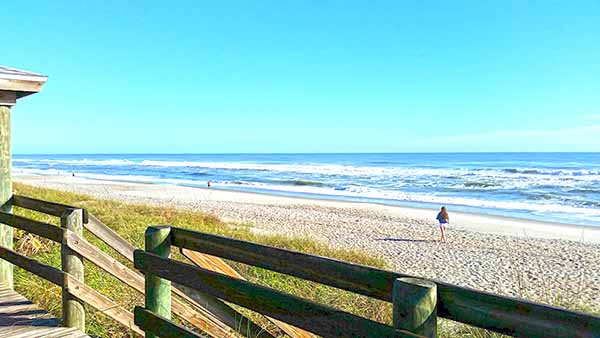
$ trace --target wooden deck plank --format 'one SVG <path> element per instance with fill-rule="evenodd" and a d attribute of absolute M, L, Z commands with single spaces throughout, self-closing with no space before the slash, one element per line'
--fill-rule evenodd
<path fill-rule="evenodd" d="M 14 291 L 9 289 L 6 285 L 0 283 L 0 338 L 19 338 L 23 337 L 32 338 L 40 337 L 69 338 L 89 338 L 89 336 L 73 328 L 60 327 L 60 320 L 54 317 L 31 302 L 21 295 Z"/>

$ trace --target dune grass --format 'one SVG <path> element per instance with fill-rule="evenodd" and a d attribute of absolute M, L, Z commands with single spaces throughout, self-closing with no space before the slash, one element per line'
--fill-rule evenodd
<path fill-rule="evenodd" d="M 115 201 L 97 199 L 88 196 L 34 187 L 15 183 L 14 189 L 16 193 L 27 196 L 81 207 L 86 209 L 137 247 L 143 247 L 143 233 L 148 226 L 165 224 L 222 235 L 283 248 L 305 252 L 370 266 L 382 268 L 386 266 L 382 259 L 354 250 L 333 249 L 307 238 L 289 238 L 282 236 L 260 235 L 253 233 L 249 226 L 224 223 L 214 216 L 201 213 L 172 208 L 127 204 Z M 391 322 L 391 306 L 383 302 L 281 274 L 241 264 L 232 263 L 239 272 L 251 281 L 332 306 L 382 322 Z M 60 288 L 49 283 L 17 267 L 15 274 L 15 283 L 17 291 L 57 316 L 61 315 Z M 135 305 L 143 305 L 143 296 L 103 271 L 86 262 L 85 267 L 85 283 L 89 285 L 131 311 Z M 20 252 L 41 262 L 60 268 L 60 245 L 21 231 L 15 231 L 15 247 Z M 87 330 L 90 335 L 102 337 L 130 337 L 129 333 L 115 322 L 89 308 L 87 321 Z M 15 214 L 58 225 L 58 218 L 20 208 L 14 208 Z M 85 232 L 83 236 L 101 249 L 128 266 L 133 267 L 130 263 L 89 233 Z"/>
<path fill-rule="evenodd" d="M 249 225 L 225 223 L 213 215 L 168 207 L 129 204 L 117 201 L 99 199 L 79 194 L 15 184 L 16 193 L 35 198 L 83 207 L 138 248 L 143 247 L 143 235 L 147 226 L 164 224 L 211 233 L 308 253 L 379 268 L 387 268 L 382 259 L 366 253 L 354 250 L 335 249 L 308 238 L 295 238 L 254 233 Z M 251 281 L 384 323 L 391 323 L 391 304 L 274 272 L 229 261 L 243 275 Z M 16 290 L 55 315 L 61 317 L 61 295 L 60 288 L 36 276 L 17 268 L 15 272 L 15 286 Z M 85 283 L 132 311 L 135 305 L 143 305 L 143 296 L 87 261 L 85 267 Z M 60 245 L 18 230 L 15 233 L 15 249 L 41 262 L 60 268 Z M 91 308 L 87 308 L 86 328 L 88 335 L 100 337 L 131 337 L 131 333 L 115 322 Z M 438 337 L 500 338 L 506 336 L 446 320 L 440 319 Z M 86 231 L 84 235 L 86 239 L 127 266 L 132 267 L 130 263 L 105 244 Z M 15 207 L 15 214 L 58 225 L 58 218 Z M 241 310 L 270 330 L 277 330 L 274 326 L 256 314 Z M 179 255 L 175 254 L 175 259 L 185 260 Z"/>

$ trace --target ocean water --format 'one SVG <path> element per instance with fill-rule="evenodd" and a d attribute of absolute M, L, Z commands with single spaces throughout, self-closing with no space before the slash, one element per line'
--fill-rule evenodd
<path fill-rule="evenodd" d="M 416 154 L 371 154 L 122 154 L 100 155 L 15 155 L 13 161 L 13 174 L 73 175 L 99 180 L 112 180 L 205 187 L 210 179 L 214 188 L 284 195 L 311 197 L 422 207 L 436 209 L 444 204 L 453 210 L 575 224 L 600 226 L 600 153 L 438 153 Z"/>

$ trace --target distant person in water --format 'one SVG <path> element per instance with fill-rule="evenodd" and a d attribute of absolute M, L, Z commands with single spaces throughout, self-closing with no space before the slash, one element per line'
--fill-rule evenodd
<path fill-rule="evenodd" d="M 209 179 L 207 182 L 207 188 L 210 188 L 211 186 L 211 182 Z"/>
<path fill-rule="evenodd" d="M 437 220 L 439 221 L 439 225 L 441 233 L 441 237 L 440 240 L 445 242 L 446 241 L 445 234 L 445 228 L 447 223 L 448 225 L 449 221 L 449 216 L 445 206 L 443 206 L 437 216 Z"/>

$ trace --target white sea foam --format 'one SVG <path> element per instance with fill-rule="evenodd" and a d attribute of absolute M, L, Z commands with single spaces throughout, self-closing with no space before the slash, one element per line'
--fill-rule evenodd
<path fill-rule="evenodd" d="M 430 177 L 461 177 L 467 175 L 476 177 L 508 178 L 513 179 L 524 178 L 533 179 L 538 178 L 549 179 L 553 176 L 560 177 L 559 179 L 571 178 L 579 180 L 600 180 L 600 170 L 578 169 L 551 169 L 529 168 L 507 169 L 503 168 L 491 169 L 445 168 L 418 168 L 365 166 L 306 164 L 265 164 L 236 162 L 173 161 L 145 160 L 137 162 L 125 159 L 91 160 L 87 159 L 75 160 L 40 159 L 15 159 L 14 162 L 35 164 L 35 163 L 58 164 L 81 166 L 141 166 L 164 167 L 188 167 L 212 169 L 284 172 L 306 174 L 358 176 L 390 178 L 423 176 Z"/>
<path fill-rule="evenodd" d="M 547 203 L 524 202 L 510 201 L 494 201 L 470 198 L 464 198 L 430 194 L 412 193 L 377 189 L 360 186 L 351 186 L 343 190 L 337 190 L 329 188 L 306 186 L 273 185 L 258 183 L 235 183 L 223 182 L 214 186 L 235 187 L 243 186 L 265 190 L 335 196 L 373 199 L 378 200 L 403 201 L 409 202 L 443 204 L 484 208 L 527 211 L 534 213 L 561 213 L 586 216 L 600 217 L 600 209 L 578 207 L 566 205 Z"/>
<path fill-rule="evenodd" d="M 249 182 L 224 182 L 213 182 L 215 187 L 234 188 L 244 187 L 250 189 L 279 192 L 285 192 L 367 199 L 429 203 L 485 208 L 524 211 L 537 214 L 550 213 L 560 213 L 590 217 L 600 217 L 600 209 L 594 208 L 586 208 L 560 204 L 528 201 L 495 201 L 464 197 L 448 196 L 437 194 L 410 193 L 401 191 L 372 188 L 359 185 L 351 185 L 343 189 L 335 189 L 330 187 L 303 186 L 272 184 Z M 116 175 L 77 173 L 77 177 L 86 178 L 97 180 L 145 183 L 202 186 L 207 183 L 205 181 L 189 180 L 169 178 L 158 178 L 150 176 L 132 175 Z M 57 175 L 70 176 L 72 173 L 51 169 L 46 170 L 38 169 L 18 169 L 13 172 L 15 176 L 31 174 L 40 175 Z"/>
<path fill-rule="evenodd" d="M 139 163 L 124 159 L 95 160 L 84 159 L 78 160 L 68 160 L 46 159 L 21 159 L 17 158 L 12 160 L 13 162 L 22 163 L 29 163 L 33 164 L 37 163 L 54 164 L 60 164 L 80 166 L 88 165 L 91 166 L 114 166 L 131 165 L 135 165 Z"/>
<path fill-rule="evenodd" d="M 206 184 L 202 181 L 178 179 L 164 178 L 159 178 L 151 176 L 135 175 L 113 175 L 103 174 L 81 173 L 77 173 L 75 177 L 83 178 L 106 181 L 116 181 L 121 182 L 142 183 L 163 184 L 186 185 L 194 185 L 196 186 Z M 14 176 L 32 175 L 49 176 L 71 176 L 73 173 L 54 169 L 42 170 L 44 169 L 18 169 L 13 171 Z"/>

